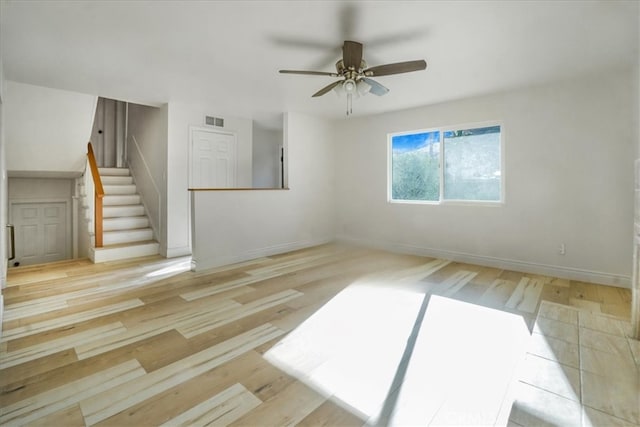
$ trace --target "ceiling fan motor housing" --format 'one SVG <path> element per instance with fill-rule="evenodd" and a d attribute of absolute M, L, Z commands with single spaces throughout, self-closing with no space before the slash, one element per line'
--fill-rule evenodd
<path fill-rule="evenodd" d="M 359 69 L 355 70 L 349 70 L 345 68 L 343 59 L 340 59 L 335 65 L 337 73 L 342 76 L 350 77 L 349 74 L 355 74 L 354 77 L 359 75 L 363 75 L 362 71 L 367 68 L 367 64 L 364 58 L 361 62 Z"/>

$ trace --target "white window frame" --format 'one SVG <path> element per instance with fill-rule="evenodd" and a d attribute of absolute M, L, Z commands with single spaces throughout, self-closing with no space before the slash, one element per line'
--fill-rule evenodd
<path fill-rule="evenodd" d="M 476 206 L 487 206 L 491 207 L 502 206 L 505 204 L 506 187 L 505 160 L 505 135 L 504 126 L 501 121 L 488 121 L 484 122 L 479 122 L 414 130 L 408 131 L 395 132 L 387 134 L 387 203 L 400 204 L 439 205 Z M 444 199 L 444 161 L 446 154 L 446 150 L 444 142 L 444 134 L 449 131 L 454 131 L 487 127 L 500 126 L 500 171 L 501 175 L 500 184 L 500 200 L 493 201 L 489 200 L 473 200 L 451 199 Z M 422 133 L 428 133 L 431 132 L 440 132 L 439 178 L 439 201 L 411 200 L 394 200 L 392 191 L 393 183 L 392 142 L 393 137 L 398 136 Z"/>

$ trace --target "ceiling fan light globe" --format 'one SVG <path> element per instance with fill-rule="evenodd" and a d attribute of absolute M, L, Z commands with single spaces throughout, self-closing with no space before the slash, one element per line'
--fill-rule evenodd
<path fill-rule="evenodd" d="M 344 90 L 347 94 L 351 94 L 355 92 L 356 90 L 356 82 L 351 79 L 349 79 L 345 81 L 342 86 L 343 86 Z"/>
<path fill-rule="evenodd" d="M 370 85 L 366 82 L 363 80 L 359 80 L 356 85 L 357 87 L 357 91 L 360 96 L 363 96 L 367 94 L 371 89 L 371 85 Z"/>

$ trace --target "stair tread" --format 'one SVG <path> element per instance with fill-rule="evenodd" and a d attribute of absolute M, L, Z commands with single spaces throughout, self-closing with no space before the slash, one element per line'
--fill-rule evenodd
<path fill-rule="evenodd" d="M 158 242 L 154 240 L 144 240 L 146 241 L 141 241 L 122 243 L 115 244 L 109 245 L 105 245 L 101 248 L 95 248 L 96 251 L 107 249 L 123 248 L 128 247 L 148 245 L 154 244 L 159 245 L 159 242 Z"/>
<path fill-rule="evenodd" d="M 142 206 L 143 209 L 145 207 L 141 205 L 142 204 L 138 205 L 115 205 L 103 206 L 102 209 L 103 216 L 104 216 L 104 212 L 111 210 L 112 210 L 116 211 L 121 209 L 114 209 L 116 208 L 139 209 L 137 210 L 142 209 L 137 206 Z M 123 215 L 126 216 L 135 216 L 133 215 Z M 113 209 L 106 209 L 108 208 L 115 208 Z M 120 215 L 119 218 L 123 218 Z M 110 217 L 108 218 L 112 218 L 114 217 Z"/>
<path fill-rule="evenodd" d="M 119 175 L 104 175 L 100 177 L 104 185 L 133 185 L 133 179 L 131 176 Z"/>
<path fill-rule="evenodd" d="M 129 172 L 129 168 L 125 167 L 98 167 L 98 170 L 100 173 L 105 172 Z"/>
<path fill-rule="evenodd" d="M 113 206 L 132 205 L 132 204 L 136 205 L 141 204 L 140 202 L 141 198 L 140 198 L 139 194 L 105 194 L 103 197 L 103 206 Z"/>
<path fill-rule="evenodd" d="M 106 233 L 113 234 L 122 234 L 134 232 L 147 231 L 154 231 L 149 227 L 142 227 L 138 228 L 134 228 L 121 230 L 113 230 L 103 231 L 103 234 L 108 234 Z"/>
<path fill-rule="evenodd" d="M 149 218 L 145 215 L 128 215 L 126 216 L 105 218 L 104 220 L 107 221 L 111 220 L 115 222 L 115 221 L 119 220 L 123 220 L 142 219 L 147 219 Z"/>

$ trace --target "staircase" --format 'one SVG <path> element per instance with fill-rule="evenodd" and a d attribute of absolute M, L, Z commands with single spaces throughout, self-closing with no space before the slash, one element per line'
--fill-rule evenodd
<path fill-rule="evenodd" d="M 128 168 L 99 168 L 100 175 L 104 190 L 103 205 L 103 248 L 96 248 L 93 243 L 88 255 L 96 263 L 159 254 L 159 243 L 154 240 L 154 234 L 139 195 Z M 90 228 L 93 230 L 93 223 Z"/>

